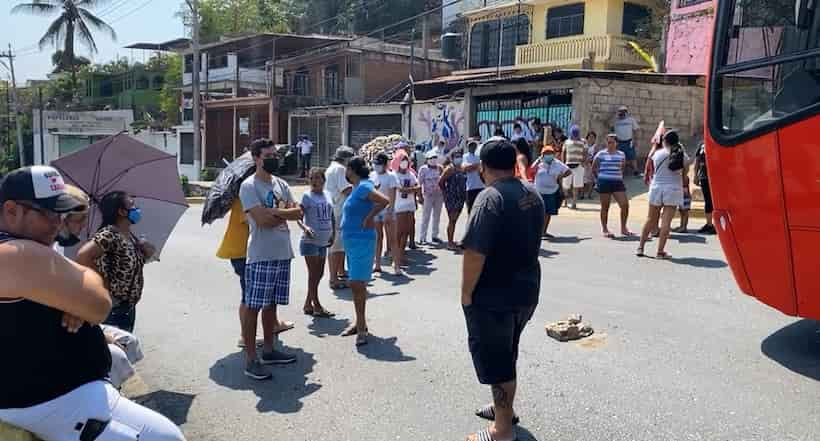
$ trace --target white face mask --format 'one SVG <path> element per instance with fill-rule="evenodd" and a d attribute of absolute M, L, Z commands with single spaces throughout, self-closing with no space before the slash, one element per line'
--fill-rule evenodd
<path fill-rule="evenodd" d="M 407 161 L 401 161 L 400 164 L 400 168 L 401 170 L 405 170 L 409 168 L 409 162 Z"/>
<path fill-rule="evenodd" d="M 456 167 L 460 167 L 462 163 L 463 159 L 461 158 L 455 158 L 453 161 L 453 162 Z"/>

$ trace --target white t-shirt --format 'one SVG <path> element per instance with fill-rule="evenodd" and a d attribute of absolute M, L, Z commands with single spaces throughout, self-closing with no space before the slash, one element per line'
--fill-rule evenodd
<path fill-rule="evenodd" d="M 346 196 L 342 194 L 342 191 L 353 186 L 346 180 L 346 167 L 338 162 L 333 161 L 326 171 L 325 174 L 326 181 L 325 186 L 325 191 L 331 196 L 334 207 L 338 207 L 342 205 L 346 199 Z"/>
<path fill-rule="evenodd" d="M 651 185 L 657 187 L 666 186 L 682 188 L 683 184 L 682 170 L 673 171 L 669 168 L 669 164 L 671 152 L 667 147 L 656 150 L 652 158 L 654 166 L 654 175 Z M 684 163 L 689 163 L 689 158 L 684 150 Z"/>
<path fill-rule="evenodd" d="M 616 117 L 614 124 L 614 131 L 619 141 L 628 141 L 633 139 L 634 133 L 635 130 L 639 130 L 639 126 L 634 118 L 630 116 L 628 116 L 622 119 Z"/>
<path fill-rule="evenodd" d="M 476 170 L 477 171 L 467 172 L 467 181 L 466 185 L 467 191 L 478 190 L 485 188 L 483 181 L 481 180 L 480 173 Z M 463 157 L 463 166 L 470 166 L 480 164 L 480 159 L 477 154 L 466 152 Z"/>
<path fill-rule="evenodd" d="M 542 161 L 538 166 L 535 177 L 535 186 L 537 191 L 541 194 L 552 194 L 559 190 L 558 179 L 571 168 L 556 158 L 551 163 L 547 164 Z"/>
<path fill-rule="evenodd" d="M 301 154 L 304 155 L 308 155 L 312 153 L 312 151 L 313 145 L 311 141 L 307 140 L 304 140 L 297 143 L 297 147 L 300 148 Z"/>
<path fill-rule="evenodd" d="M 416 210 L 415 195 L 409 194 L 402 196 L 400 192 L 397 190 L 395 206 L 394 208 L 396 213 L 413 212 Z M 413 174 L 408 172 L 406 173 L 396 172 L 395 176 L 397 180 L 399 189 L 418 186 L 418 180 Z"/>
<path fill-rule="evenodd" d="M 374 183 L 375 189 L 383 194 L 389 198 L 389 191 L 399 186 L 398 181 L 394 173 L 388 171 L 383 174 L 380 174 L 376 172 L 372 172 L 370 176 L 370 180 Z"/>

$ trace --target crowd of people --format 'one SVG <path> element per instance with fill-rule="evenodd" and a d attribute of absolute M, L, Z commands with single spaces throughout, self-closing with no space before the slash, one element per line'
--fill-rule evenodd
<path fill-rule="evenodd" d="M 327 266 L 330 290 L 351 289 L 355 317 L 341 336 L 355 336 L 355 346 L 367 345 L 370 334 L 367 319 L 368 283 L 390 264 L 394 277 L 408 278 L 407 250 L 422 246 L 440 246 L 463 254 L 462 303 L 474 366 L 480 383 L 491 386 L 493 403 L 476 410 L 476 415 L 494 422 L 490 427 L 468 439 L 508 441 L 519 418 L 513 411 L 518 341 L 538 302 L 541 281 L 539 256 L 542 240 L 553 239 L 547 228 L 562 207 L 577 209 L 578 201 L 599 193 L 602 234 L 614 238 L 607 221 L 613 198 L 620 207 L 620 235 L 631 238 L 625 174 L 636 171 L 631 132 L 638 126 L 622 107 L 603 145 L 598 145 L 598 135 L 573 125 L 565 137 L 562 128 L 535 120 L 531 131 L 516 125 L 509 139 L 501 130 L 485 142 L 471 137 L 463 148 L 448 149 L 443 145 L 422 154 L 411 145 L 401 145 L 392 157 L 380 152 L 370 163 L 349 147 L 339 146 L 328 168 L 302 168 L 310 187 L 297 201 L 287 181 L 276 175 L 283 157 L 271 140 L 257 139 L 249 148 L 256 170 L 240 184 L 217 256 L 230 261 L 240 283 L 239 342 L 245 356 L 244 374 L 258 381 L 272 378 L 265 365 L 294 363 L 297 357 L 281 349 L 280 334 L 294 328 L 294 323 L 281 319 L 278 307 L 290 304 L 293 250 L 291 225 L 302 231 L 298 248 L 308 274 L 303 314 L 321 319 L 336 316 L 321 303 L 320 288 Z M 0 183 L 0 274 L 7 283 L 0 285 L 0 343 L 18 363 L 4 363 L 0 369 L 0 419 L 49 440 L 101 439 L 184 440 L 182 433 L 169 420 L 122 397 L 117 389 L 134 373 L 133 364 L 143 358 L 135 331 L 137 306 L 143 295 L 143 268 L 157 253 L 156 247 L 132 231 L 143 215 L 132 196 L 113 190 L 96 203 L 103 223 L 84 244 L 78 236 L 87 223 L 92 201 L 79 189 L 65 184 L 57 169 L 38 165 L 13 172 Z M 657 134 L 645 170 L 650 209 L 639 239 L 638 256 L 643 256 L 649 236 L 659 236 L 657 258 L 669 259 L 666 246 L 676 212 L 683 214 L 679 231 L 686 231 L 691 199 L 688 176 L 691 162 L 674 129 Z M 712 212 L 704 147 L 695 154 L 695 183 L 703 189 L 707 213 Z M 455 228 L 465 208 L 469 216 L 463 240 L 456 238 Z M 446 243 L 440 230 L 442 210 L 447 212 Z M 715 233 L 710 219 L 700 233 Z M 66 258 L 68 249 L 78 249 L 73 261 Z M 256 337 L 261 315 L 262 338 Z M 300 149 L 309 158 L 311 146 Z"/>

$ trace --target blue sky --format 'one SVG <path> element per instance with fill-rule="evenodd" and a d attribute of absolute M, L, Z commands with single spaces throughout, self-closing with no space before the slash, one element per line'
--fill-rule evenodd
<path fill-rule="evenodd" d="M 184 29 L 180 19 L 174 16 L 182 0 L 110 0 L 92 10 L 113 27 L 117 33 L 118 38 L 116 42 L 110 40 L 107 36 L 97 33 L 95 37 L 99 52 L 93 57 L 88 54 L 86 49 L 78 46 L 78 50 L 81 55 L 91 58 L 95 62 L 106 62 L 118 57 L 128 57 L 140 62 L 151 54 L 146 52 L 122 48 L 137 42 L 160 42 L 184 36 Z M 37 43 L 54 17 L 33 16 L 26 14 L 11 14 L 11 9 L 24 0 L 0 0 L 0 51 L 6 51 L 10 42 L 15 52 L 20 52 L 20 56 L 14 60 L 18 83 L 22 84 L 28 79 L 44 79 L 51 70 L 51 56 L 55 49 L 47 46 L 41 53 L 37 48 Z M 0 77 L 5 79 L 5 72 L 0 68 Z"/>

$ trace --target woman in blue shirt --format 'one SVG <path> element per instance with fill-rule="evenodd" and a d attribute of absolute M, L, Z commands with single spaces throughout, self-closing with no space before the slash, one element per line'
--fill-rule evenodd
<path fill-rule="evenodd" d="M 389 198 L 375 190 L 373 182 L 369 180 L 370 171 L 365 160 L 360 157 L 354 157 L 348 164 L 345 177 L 354 188 L 344 205 L 341 226 L 342 238 L 345 248 L 349 272 L 349 284 L 353 293 L 356 316 L 356 321 L 341 335 L 346 336 L 357 335 L 356 344 L 358 346 L 366 344 L 368 335 L 365 313 L 367 293 L 367 283 L 371 280 L 376 243 L 375 217 L 389 204 Z"/>

